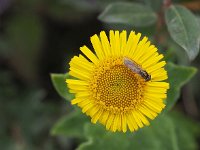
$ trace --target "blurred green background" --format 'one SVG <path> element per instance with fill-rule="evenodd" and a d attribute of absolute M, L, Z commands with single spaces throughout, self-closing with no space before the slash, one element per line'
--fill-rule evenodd
<path fill-rule="evenodd" d="M 51 135 L 50 131 L 53 126 L 60 117 L 68 114 L 73 108 L 67 103 L 56 92 L 51 82 L 50 73 L 63 73 L 68 72 L 69 67 L 68 63 L 72 56 L 79 53 L 79 47 L 83 45 L 89 45 L 89 37 L 94 34 L 98 33 L 102 30 L 115 29 L 132 29 L 149 36 L 153 43 L 162 49 L 169 49 L 168 53 L 164 51 L 168 59 L 178 64 L 191 65 L 200 68 L 200 58 L 199 54 L 192 63 L 188 63 L 188 59 L 185 53 L 180 53 L 181 49 L 170 40 L 164 43 L 161 35 L 165 34 L 164 29 L 157 30 L 154 25 L 143 27 L 117 24 L 105 24 L 98 19 L 98 15 L 104 10 L 106 6 L 117 0 L 0 0 L 0 150 L 72 150 L 77 148 L 81 140 L 75 137 L 59 136 Z M 200 118 L 199 112 L 200 108 L 200 95 L 199 91 L 200 87 L 199 80 L 200 75 L 198 72 L 190 83 L 184 86 L 181 90 L 180 98 L 174 109 L 182 115 L 182 119 L 186 117 L 198 123 Z M 176 0 L 172 2 L 183 5 L 195 13 L 200 26 L 200 1 Z M 162 8 L 163 0 L 128 0 L 131 2 L 137 2 L 145 5 L 157 12 Z M 188 141 L 194 145 L 190 146 L 197 150 L 199 143 L 199 135 L 194 138 L 188 136 Z M 176 49 L 176 51 L 169 51 L 172 49 Z"/>

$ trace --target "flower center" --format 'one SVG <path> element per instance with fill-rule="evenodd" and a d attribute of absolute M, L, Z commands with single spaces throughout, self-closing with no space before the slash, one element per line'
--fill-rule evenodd
<path fill-rule="evenodd" d="M 115 112 L 122 112 L 134 109 L 135 107 L 143 101 L 143 93 L 145 84 L 145 80 L 140 76 L 132 71 L 124 65 L 123 66 L 122 58 L 114 58 L 116 59 L 112 59 L 108 60 L 101 65 L 97 68 L 91 84 L 92 86 L 93 98 L 95 102 L 101 105 L 104 109 L 109 110 Z"/>

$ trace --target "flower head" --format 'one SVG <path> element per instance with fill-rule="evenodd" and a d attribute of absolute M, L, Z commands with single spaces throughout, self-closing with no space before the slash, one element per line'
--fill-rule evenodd
<path fill-rule="evenodd" d="M 93 123 L 99 122 L 105 126 L 107 130 L 116 131 L 121 131 L 126 132 L 128 129 L 133 132 L 146 125 L 149 125 L 149 119 L 153 120 L 162 110 L 166 105 L 162 102 L 166 97 L 166 93 L 169 86 L 168 82 L 162 81 L 168 78 L 166 70 L 164 68 L 166 62 L 161 60 L 164 55 L 157 53 L 157 48 L 148 41 L 147 37 L 145 37 L 140 40 L 142 34 L 131 31 L 128 39 L 126 30 L 121 32 L 111 30 L 109 34 L 109 40 L 104 31 L 101 32 L 99 38 L 96 34 L 91 37 L 91 42 L 94 49 L 94 52 L 85 46 L 81 47 L 80 49 L 84 55 L 74 56 L 70 62 L 70 75 L 77 79 L 66 79 L 70 92 L 75 94 L 75 99 L 71 100 L 72 105 L 77 104 L 82 110 L 82 112 L 90 116 Z"/>

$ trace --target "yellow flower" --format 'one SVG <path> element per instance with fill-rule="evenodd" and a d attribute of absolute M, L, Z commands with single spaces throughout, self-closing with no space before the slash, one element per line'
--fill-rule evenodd
<path fill-rule="evenodd" d="M 91 42 L 94 49 L 94 53 L 86 46 L 81 47 L 80 49 L 85 56 L 81 55 L 73 57 L 70 63 L 70 75 L 77 79 L 67 79 L 66 81 L 71 93 L 75 93 L 75 99 L 71 100 L 72 105 L 77 104 L 82 110 L 82 112 L 91 117 L 91 121 L 94 123 L 99 122 L 105 126 L 107 130 L 116 131 L 121 131 L 125 132 L 129 129 L 131 132 L 135 131 L 144 126 L 149 124 L 149 119 L 153 120 L 162 110 L 165 106 L 162 100 L 166 99 L 166 94 L 169 84 L 164 81 L 168 78 L 166 70 L 163 68 L 167 62 L 159 60 L 163 59 L 163 55 L 157 52 L 157 48 L 148 41 L 147 36 L 140 40 L 142 34 L 131 31 L 127 40 L 127 32 L 125 31 L 120 32 L 111 30 L 109 34 L 109 41 L 104 31 L 100 32 L 100 38 L 96 34 L 91 37 Z M 130 62 L 130 66 L 126 64 Z"/>

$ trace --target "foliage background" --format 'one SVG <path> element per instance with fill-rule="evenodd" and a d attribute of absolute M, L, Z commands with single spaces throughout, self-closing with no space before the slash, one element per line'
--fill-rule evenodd
<path fill-rule="evenodd" d="M 107 9 L 117 0 L 0 0 L 0 149 L 5 150 L 48 150 L 95 149 L 128 149 L 132 148 L 139 149 L 198 149 L 200 144 L 200 129 L 199 125 L 200 113 L 200 95 L 199 91 L 200 87 L 199 80 L 200 74 L 196 70 L 200 67 L 199 44 L 198 42 L 200 30 L 200 2 L 197 0 L 175 0 L 171 3 L 185 7 L 194 13 L 191 15 L 178 7 L 177 11 L 182 14 L 185 30 L 188 35 L 185 40 L 181 34 L 181 24 L 176 23 L 175 26 L 166 26 L 165 22 L 173 16 L 173 11 L 165 13 L 163 7 L 168 7 L 168 3 L 162 3 L 171 1 L 155 0 L 118 0 L 122 6 L 122 2 L 129 2 L 125 8 L 121 7 L 114 7 L 114 10 Z M 165 54 L 167 61 L 174 62 L 168 64 L 169 75 L 172 77 L 170 81 L 171 85 L 166 112 L 168 115 L 162 114 L 159 118 L 152 122 L 152 126 L 143 129 L 133 134 L 129 133 L 125 134 L 105 132 L 101 126 L 97 125 L 95 126 L 90 123 L 89 119 L 79 114 L 79 110 L 74 111 L 69 102 L 72 96 L 68 94 L 63 81 L 68 76 L 62 73 L 68 72 L 68 63 L 72 56 L 79 53 L 79 47 L 85 44 L 89 45 L 89 37 L 94 34 L 107 29 L 124 29 L 129 30 L 133 29 L 148 36 L 157 47 Z M 51 82 L 50 73 L 60 73 L 51 75 L 53 84 Z M 55 88 L 61 96 L 64 96 L 63 100 L 56 92 Z M 122 144 L 115 147 L 118 142 Z M 194 22 L 199 23 L 197 27 Z M 185 67 L 178 66 L 183 64 Z"/>

